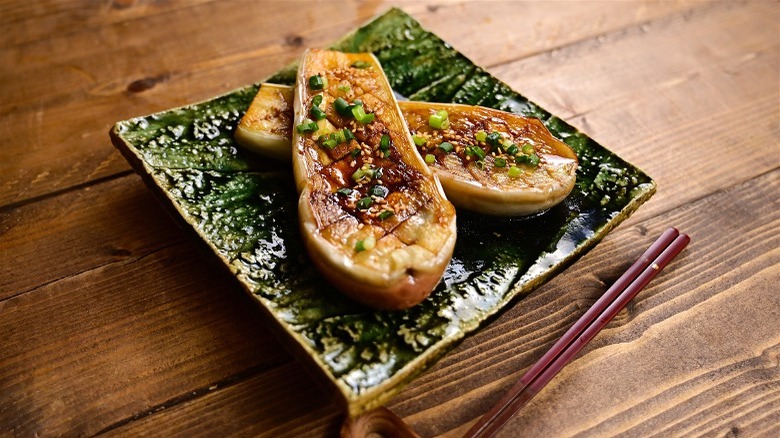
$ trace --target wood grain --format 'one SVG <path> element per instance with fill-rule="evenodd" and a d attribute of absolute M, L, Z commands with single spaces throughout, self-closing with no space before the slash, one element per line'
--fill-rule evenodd
<path fill-rule="evenodd" d="M 406 388 L 389 406 L 424 436 L 459 436 L 579 317 L 665 227 L 676 225 L 693 236 L 693 244 L 591 343 L 587 349 L 509 425 L 503 436 L 666 436 L 715 435 L 777 436 L 780 432 L 779 320 L 780 130 L 780 38 L 780 5 L 776 2 L 439 2 L 406 2 L 402 6 L 428 28 L 517 89 L 654 176 L 660 191 L 647 204 L 575 265 L 491 322 Z M 333 436 L 342 418 L 337 406 L 258 321 L 256 304 L 229 277 L 207 265 L 109 144 L 106 131 L 117 120 L 198 101 L 260 79 L 296 57 L 308 45 L 324 45 L 390 6 L 385 2 L 298 3 L 291 2 L 69 1 L 0 2 L 0 96 L 0 350 L 0 436 L 64 435 L 283 436 Z"/>
<path fill-rule="evenodd" d="M 0 234 L 9 256 L 0 268 L 0 301 L 32 290 L 41 286 L 109 264 L 122 262 L 132 258 L 138 260 L 162 248 L 181 243 L 185 238 L 138 177 L 132 175 L 75 191 L 0 213 Z M 24 267 L 25 275 L 21 275 L 20 266 Z"/>
<path fill-rule="evenodd" d="M 289 436 L 303 437 L 336 436 L 344 416 L 324 394 L 310 391 L 313 384 L 299 364 L 291 363 L 256 375 L 249 379 L 224 388 L 215 389 L 206 396 L 186 402 L 167 410 L 164 419 L 155 413 L 112 430 L 105 436 L 137 436 L 151 433 L 164 435 L 193 436 L 209 435 L 209 430 L 219 430 L 220 436 L 266 436 L 270 437 Z M 226 422 L 224 410 L 231 410 L 230 421 Z M 197 416 L 199 421 L 189 421 Z M 209 407 L 205 408 L 204 401 Z"/>
<path fill-rule="evenodd" d="M 209 2 L 188 7 L 150 8 L 143 4 L 130 6 L 118 16 L 108 14 L 104 25 L 4 47 L 0 52 L 0 63 L 15 66 L 10 71 L 0 70 L 0 132 L 8 145 L 0 150 L 0 205 L 19 202 L 128 170 L 124 162 L 105 140 L 105 134 L 115 121 L 196 102 L 264 78 L 299 55 L 305 47 L 325 45 L 390 6 L 383 3 L 340 2 L 338 8 L 318 7 L 316 24 L 304 25 L 313 19 L 311 8 L 291 8 L 282 3 L 256 3 Z M 489 10 L 472 3 L 455 6 L 415 3 L 403 5 L 424 24 L 481 64 L 488 67 L 582 39 L 587 34 L 613 31 L 630 24 L 687 10 L 696 2 L 670 3 L 651 8 L 642 2 L 619 6 L 608 11 L 583 4 L 566 8 L 565 21 L 577 18 L 590 24 L 564 31 L 559 23 L 550 23 L 553 6 L 540 3 L 523 4 L 520 10 L 529 26 L 515 26 L 515 15 L 507 13 L 519 7 L 512 3 L 497 3 Z M 171 25 L 188 38 L 171 38 Z M 67 15 L 71 23 L 80 22 L 78 15 Z M 495 41 L 507 42 L 495 51 Z M 478 30 L 482 38 L 468 37 Z"/>
<path fill-rule="evenodd" d="M 179 244 L 150 254 L 103 266 L 49 284 L 27 293 L 0 302 L 0 331 L 3 347 L 0 351 L 0 392 L 4 400 L 0 416 L 3 432 L 20 436 L 45 435 L 90 435 L 112 426 L 203 394 L 265 368 L 272 368 L 289 362 L 291 358 L 258 321 L 256 303 L 237 291 L 231 279 L 216 275 L 187 244 Z"/>
<path fill-rule="evenodd" d="M 622 228 L 579 262 L 466 341 L 406 389 L 389 406 L 424 436 L 459 436 L 483 412 L 577 319 L 670 222 L 693 232 L 694 243 L 624 310 L 581 354 L 511 422 L 501 436 L 642 435 L 678 436 L 693 433 L 725 433 L 745 415 L 758 414 L 755 424 L 735 426 L 747 434 L 758 433 L 772 425 L 780 406 L 778 355 L 780 351 L 780 336 L 774 323 L 780 315 L 780 299 L 772 287 L 780 278 L 780 205 L 775 194 L 780 187 L 780 170 L 740 186 L 631 228 Z M 278 436 L 278 431 L 321 437 L 337 426 L 340 418 L 323 403 L 315 413 L 299 408 L 300 395 L 291 390 L 278 395 L 275 370 L 254 378 L 125 425 L 114 432 L 136 436 L 157 431 L 184 431 L 187 436 L 199 435 L 198 427 L 208 430 L 218 427 L 226 435 Z M 236 415 L 237 423 L 223 424 L 224 418 L 214 406 L 253 406 L 266 390 L 278 396 L 274 402 L 286 407 L 279 430 L 265 430 L 260 416 L 250 421 L 243 412 Z M 748 225 L 725 209 L 734 195 L 744 200 L 743 215 L 760 214 L 763 220 Z M 292 413 L 312 420 L 312 427 L 300 431 Z M 738 243 L 725 255 L 717 243 L 725 239 Z M 731 274 L 720 275 L 713 265 L 727 265 Z M 580 421 L 560 421 L 560 413 Z M 313 421 L 323 414 L 328 420 Z"/>
<path fill-rule="evenodd" d="M 764 404 L 779 409 L 777 355 L 780 350 L 780 336 L 774 323 L 780 313 L 780 303 L 774 287 L 780 279 L 780 213 L 777 191 L 780 187 L 780 172 L 776 171 L 731 190 L 706 199 L 669 214 L 642 223 L 641 227 L 622 228 L 563 274 L 472 337 L 404 391 L 389 407 L 408 421 L 425 437 L 446 433 L 476 419 L 474 412 L 484 412 L 601 294 L 663 229 L 672 223 L 691 232 L 693 244 L 623 311 L 578 357 L 513 420 L 505 436 L 539 436 L 540 430 L 555 436 L 587 435 L 602 436 L 614 434 L 680 436 L 685 428 L 696 429 L 715 421 L 722 429 L 745 413 Z M 756 399 L 757 405 L 729 400 L 741 392 Z M 728 208 L 734 197 L 744 201 L 737 214 Z M 693 416 L 702 403 L 718 407 Z M 666 432 L 669 418 L 680 424 Z M 768 426 L 769 417 L 752 430 Z M 719 244 L 725 241 L 732 243 L 727 251 Z M 756 214 L 761 220 L 746 220 Z"/>
<path fill-rule="evenodd" d="M 651 174 L 659 185 L 659 191 L 636 217 L 645 218 L 762 174 L 780 165 L 780 123 L 780 106 L 777 93 L 767 93 L 766 84 L 773 83 L 777 89 L 780 66 L 780 40 L 771 25 L 780 21 L 780 10 L 775 3 L 755 2 L 739 5 L 717 1 L 683 15 L 640 25 L 617 33 L 563 48 L 550 54 L 496 67 L 495 73 L 554 113 L 567 120 L 624 158 Z M 695 185 L 685 183 L 692 178 L 696 180 Z M 747 148 L 748 143 L 761 146 Z"/>
<path fill-rule="evenodd" d="M 93 1 L 89 2 L 70 0 L 40 1 L 34 3 L 5 1 L 0 3 L 0 15 L 3 19 L 5 32 L 4 37 L 0 42 L 7 47 L 47 39 L 76 31 L 95 30 L 108 24 L 135 19 L 140 19 L 174 9 L 192 6 L 207 0 L 169 1 L 164 2 L 144 0 Z"/>

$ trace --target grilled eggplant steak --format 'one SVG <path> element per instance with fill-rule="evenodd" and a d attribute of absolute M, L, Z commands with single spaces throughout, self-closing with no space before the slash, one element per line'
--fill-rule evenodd
<path fill-rule="evenodd" d="M 292 158 L 294 175 L 299 195 L 299 218 L 304 242 L 313 261 L 328 280 L 348 296 L 371 307 L 386 309 L 401 309 L 411 307 L 427 297 L 441 278 L 453 252 L 456 236 L 455 209 L 446 198 L 438 181 L 418 154 L 387 80 L 376 58 L 369 54 L 353 54 L 311 49 L 304 54 L 298 72 L 294 104 L 294 120 Z"/>
<path fill-rule="evenodd" d="M 548 209 L 562 201 L 572 190 L 576 180 L 577 156 L 569 146 L 553 136 L 539 120 L 489 108 L 464 105 L 421 102 L 403 102 L 402 110 L 419 151 L 441 182 L 447 195 L 456 206 L 483 213 L 504 216 L 527 215 Z"/>
<path fill-rule="evenodd" d="M 486 214 L 502 216 L 519 216 L 532 214 L 548 209 L 563 200 L 574 187 L 578 162 L 576 155 L 567 145 L 552 135 L 539 120 L 489 108 L 454 104 L 402 101 L 398 104 L 412 133 L 418 151 L 439 178 L 449 200 L 458 207 Z M 292 99 L 292 88 L 273 84 L 262 84 L 260 91 L 250 107 L 249 111 L 239 127 L 239 132 L 254 132 L 253 136 L 236 134 L 242 145 L 259 153 L 277 158 L 283 146 L 278 135 L 280 128 L 269 129 L 279 118 L 276 108 L 285 108 L 284 102 L 269 103 L 271 99 Z"/>
<path fill-rule="evenodd" d="M 260 88 L 251 105 L 241 120 L 235 132 L 235 139 L 243 147 L 273 158 L 286 161 L 290 160 L 290 144 L 292 133 L 294 88 L 287 86 L 271 84 L 263 84 Z"/>

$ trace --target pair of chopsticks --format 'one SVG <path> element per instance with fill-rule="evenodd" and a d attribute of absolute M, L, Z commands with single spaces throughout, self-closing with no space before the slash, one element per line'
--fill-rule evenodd
<path fill-rule="evenodd" d="M 493 437 L 514 414 L 518 411 L 537 393 L 646 285 L 676 256 L 691 242 L 689 236 L 682 234 L 675 228 L 668 228 L 645 252 L 565 334 L 553 346 L 538 362 L 531 367 L 501 400 L 497 403 L 466 433 L 465 437 Z"/>

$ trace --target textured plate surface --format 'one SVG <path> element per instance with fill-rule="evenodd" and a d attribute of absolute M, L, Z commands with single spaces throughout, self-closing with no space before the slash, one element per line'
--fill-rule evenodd
<path fill-rule="evenodd" d="M 256 84 L 205 102 L 117 123 L 111 132 L 111 139 L 186 230 L 194 232 L 216 258 L 232 272 L 290 342 L 292 348 L 339 390 L 351 415 L 381 404 L 468 334 L 508 304 L 549 279 L 589 249 L 654 193 L 656 185 L 648 176 L 551 114 L 514 92 L 396 8 L 342 38 L 332 47 L 345 51 L 371 51 L 379 58 L 397 95 L 410 99 L 483 105 L 541 118 L 552 132 L 573 148 L 580 158 L 577 186 L 564 203 L 536 217 L 507 219 L 481 216 L 466 212 L 458 212 L 458 239 L 453 259 L 436 291 L 423 303 L 407 311 L 393 312 L 374 311 L 355 304 L 327 285 L 311 265 L 300 242 L 296 209 L 297 197 L 290 172 L 278 172 L 279 166 L 241 150 L 233 140 L 233 131 L 257 90 Z M 288 66 L 267 81 L 290 84 L 294 80 L 295 66 Z"/>

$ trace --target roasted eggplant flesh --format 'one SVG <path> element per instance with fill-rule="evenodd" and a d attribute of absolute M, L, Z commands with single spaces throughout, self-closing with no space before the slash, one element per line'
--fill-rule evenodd
<path fill-rule="evenodd" d="M 378 62 L 372 55 L 310 50 L 304 56 L 300 66 L 296 91 L 292 157 L 296 186 L 300 194 L 299 215 L 305 243 L 313 260 L 325 277 L 348 295 L 369 306 L 390 309 L 410 307 L 426 297 L 439 280 L 451 256 L 455 239 L 455 213 L 436 179 L 417 153 L 395 99 Z"/>
<path fill-rule="evenodd" d="M 442 104 L 422 102 L 403 102 L 402 110 L 419 151 L 440 179 L 448 196 L 455 205 L 484 213 L 506 216 L 531 214 L 549 208 L 562 201 L 572 190 L 576 180 L 577 156 L 566 144 L 552 135 L 539 120 L 488 108 L 454 104 Z"/>
<path fill-rule="evenodd" d="M 252 103 L 242 118 L 235 132 L 235 139 L 242 146 L 258 153 L 282 160 L 289 160 L 290 154 L 290 140 L 292 135 L 294 88 L 287 86 L 272 84 L 263 84 L 259 89 Z"/>
<path fill-rule="evenodd" d="M 488 108 L 465 105 L 403 101 L 398 103 L 419 153 L 439 178 L 450 201 L 457 206 L 481 213 L 503 216 L 518 216 L 532 214 L 550 208 L 564 199 L 573 188 L 576 180 L 577 158 L 575 153 L 564 143 L 552 135 L 539 120 Z M 319 107 L 313 113 L 328 118 L 319 124 L 330 128 L 329 121 L 341 118 L 337 108 L 344 108 L 355 93 L 345 81 L 335 87 L 335 100 L 341 99 L 341 107 L 327 108 L 320 113 Z M 321 143 L 328 148 L 328 159 L 341 160 L 348 154 L 357 154 L 351 142 L 336 141 L 341 134 L 322 138 Z M 262 91 L 266 87 L 275 90 L 284 86 L 264 83 L 250 109 L 284 107 L 283 103 L 271 104 L 262 100 L 285 98 L 284 94 L 273 94 Z M 279 145 L 273 140 L 263 144 L 263 136 L 257 136 L 252 149 L 277 158 Z M 342 170 L 335 175 L 345 181 L 344 172 L 354 171 L 352 167 L 362 165 L 362 160 L 345 161 L 353 165 L 340 164 Z M 261 124 L 255 124 L 254 129 L 261 132 L 266 128 Z M 245 129 L 251 130 L 253 125 L 249 123 Z M 275 115 L 271 113 L 267 118 L 274 119 Z"/>

